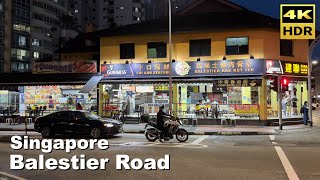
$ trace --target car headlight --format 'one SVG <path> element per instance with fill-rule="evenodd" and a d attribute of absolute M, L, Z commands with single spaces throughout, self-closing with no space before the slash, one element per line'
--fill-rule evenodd
<path fill-rule="evenodd" d="M 103 125 L 110 128 L 114 126 L 113 124 L 107 123 L 109 124 L 105 124 Z"/>

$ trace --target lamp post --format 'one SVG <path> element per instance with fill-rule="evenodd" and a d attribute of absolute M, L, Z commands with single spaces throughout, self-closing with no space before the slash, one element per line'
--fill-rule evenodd
<path fill-rule="evenodd" d="M 320 39 L 320 35 L 318 35 L 312 42 L 309 48 L 308 57 L 308 104 L 309 108 L 308 111 L 310 123 L 310 126 L 313 126 L 312 115 L 312 104 L 311 87 L 311 81 L 312 65 L 312 56 L 314 49 L 319 41 Z"/>
<path fill-rule="evenodd" d="M 172 60 L 171 62 L 172 56 L 172 36 L 171 17 L 172 19 L 171 15 L 172 11 L 171 13 L 171 0 L 168 0 L 169 12 L 169 110 L 171 114 L 172 112 L 173 97 L 172 88 Z"/>

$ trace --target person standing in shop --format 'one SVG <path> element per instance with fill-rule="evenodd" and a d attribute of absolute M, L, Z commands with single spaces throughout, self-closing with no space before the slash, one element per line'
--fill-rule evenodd
<path fill-rule="evenodd" d="M 290 118 L 292 114 L 292 97 L 289 95 L 287 98 L 287 114 Z"/>
<path fill-rule="evenodd" d="M 292 101 L 293 113 L 293 115 L 298 115 L 297 106 L 298 99 L 297 99 L 295 95 L 294 95 L 291 101 Z"/>
<path fill-rule="evenodd" d="M 76 106 L 76 110 L 83 110 L 83 108 L 80 103 L 77 103 Z"/>
<path fill-rule="evenodd" d="M 54 109 L 54 101 L 52 97 L 53 96 L 49 96 L 49 109 L 52 110 Z"/>
<path fill-rule="evenodd" d="M 287 100 L 286 96 L 287 95 L 283 96 L 282 101 L 282 111 L 285 117 L 286 115 L 287 117 Z"/>
<path fill-rule="evenodd" d="M 306 101 L 305 100 L 303 107 L 302 106 L 303 112 L 303 117 L 304 125 L 309 125 L 307 123 L 309 118 L 308 115 L 308 110 L 309 112 L 308 108 L 309 110 L 308 106 L 308 102 Z"/>

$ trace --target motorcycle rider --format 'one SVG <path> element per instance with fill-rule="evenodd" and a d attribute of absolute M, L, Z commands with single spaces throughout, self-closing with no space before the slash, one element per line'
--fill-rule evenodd
<path fill-rule="evenodd" d="M 165 109 L 164 105 L 163 105 L 159 107 L 159 110 L 157 114 L 157 125 L 159 130 L 161 130 L 160 137 L 160 142 L 162 142 L 162 139 L 166 139 L 164 138 L 169 136 L 167 136 L 168 129 L 167 131 L 167 127 L 164 127 L 164 117 L 167 116 L 168 116 L 164 111 L 164 107 Z"/>

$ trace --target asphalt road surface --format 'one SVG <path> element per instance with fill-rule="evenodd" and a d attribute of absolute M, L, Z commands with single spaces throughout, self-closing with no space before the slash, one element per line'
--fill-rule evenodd
<path fill-rule="evenodd" d="M 251 179 L 256 180 L 273 179 L 277 180 L 282 179 L 320 179 L 320 168 L 319 168 L 320 156 L 320 128 L 313 128 L 313 129 L 301 127 L 294 130 L 285 130 L 281 134 L 273 136 L 190 136 L 188 143 L 179 143 L 176 141 L 171 141 L 164 143 L 149 143 L 142 134 L 121 134 L 113 138 L 109 139 L 110 146 L 108 150 L 81 150 L 77 149 L 69 153 L 62 151 L 54 151 L 50 154 L 44 155 L 48 158 L 70 158 L 74 155 L 85 154 L 87 158 L 109 158 L 110 161 L 106 170 L 98 170 L 94 171 L 88 170 L 70 170 L 66 171 L 60 170 L 37 170 L 29 171 L 25 170 L 15 171 L 10 170 L 9 154 L 20 154 L 27 158 L 37 158 L 41 152 L 36 150 L 12 150 L 9 142 L 0 143 L 0 179 L 9 179 L 56 180 L 61 179 L 65 180 L 72 179 L 85 180 L 89 179 L 102 180 L 108 179 L 117 180 L 121 180 L 168 179 L 186 180 L 203 179 L 222 179 L 227 180 L 242 179 L 246 180 Z M 125 154 L 130 156 L 130 158 L 138 158 L 142 159 L 151 158 L 163 158 L 165 154 L 170 154 L 170 170 L 166 171 L 128 170 L 116 170 L 116 165 L 115 158 L 117 154 Z"/>
<path fill-rule="evenodd" d="M 12 154 L 20 154 L 27 158 L 38 158 L 38 154 L 44 154 L 37 150 L 12 150 L 9 142 L 0 142 L 0 180 L 26 179 L 35 180 L 75 180 L 89 180 L 87 179 L 102 180 L 108 179 L 117 180 L 132 180 L 157 179 L 161 180 L 166 179 L 171 180 L 206 180 L 211 179 L 236 180 L 279 180 L 283 179 L 295 180 L 299 179 L 304 180 L 320 180 L 320 127 L 297 126 L 280 132 L 276 135 L 267 136 L 263 135 L 257 136 L 190 136 L 187 143 L 179 143 L 175 140 L 162 143 L 157 142 L 151 143 L 146 140 L 143 134 L 120 134 L 112 138 L 108 139 L 110 146 L 108 150 L 83 150 L 77 149 L 69 153 L 62 151 L 54 151 L 49 154 L 45 154 L 45 158 L 70 158 L 75 155 L 85 154 L 87 158 L 110 158 L 106 170 L 70 170 L 66 171 L 60 170 L 35 170 L 31 171 L 23 170 L 10 170 L 10 161 L 9 156 Z M 120 154 L 125 154 L 130 156 L 130 158 L 138 158 L 143 160 L 149 158 L 163 158 L 166 154 L 170 154 L 170 170 L 166 171 L 156 170 L 152 171 L 144 170 L 116 170 L 116 166 L 115 157 Z M 315 126 L 320 125 L 320 111 L 315 111 L 314 116 Z M 0 135 L 23 135 L 23 132 L 7 132 L 1 131 Z M 34 131 L 32 135 L 38 135 Z"/>

